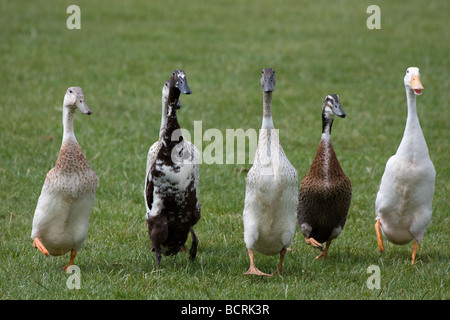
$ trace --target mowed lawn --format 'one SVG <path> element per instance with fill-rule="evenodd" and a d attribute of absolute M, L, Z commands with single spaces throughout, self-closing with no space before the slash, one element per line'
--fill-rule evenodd
<path fill-rule="evenodd" d="M 239 1 L 103 1 L 1 1 L 0 40 L 0 299 L 380 299 L 449 299 L 449 164 L 450 36 L 448 20 L 450 2 L 446 1 Z M 321 132 L 321 105 L 326 94 L 338 93 L 347 118 L 334 120 L 332 137 L 336 153 L 353 186 L 353 197 L 345 229 L 333 243 L 325 260 L 313 260 L 319 251 L 306 245 L 298 227 L 290 252 L 286 255 L 283 277 L 262 278 L 243 275 L 249 265 L 243 234 L 242 212 L 244 205 L 246 171 L 251 167 L 248 151 L 245 163 L 200 165 L 199 197 L 202 204 L 202 217 L 195 229 L 200 242 L 196 261 L 189 261 L 187 252 L 164 258 L 158 271 L 145 226 L 143 189 L 148 148 L 158 137 L 161 114 L 161 88 L 174 69 L 184 69 L 193 95 L 180 97 L 183 106 L 178 115 L 180 125 L 194 135 L 194 121 L 201 122 L 202 134 L 210 128 L 222 133 L 225 151 L 227 129 L 259 130 L 262 119 L 261 69 L 266 67 L 275 68 L 277 76 L 272 108 L 275 127 L 279 129 L 280 141 L 288 158 L 298 171 L 300 179 L 306 174 L 317 149 Z M 81 288 L 72 290 L 67 287 L 69 276 L 60 268 L 68 263 L 69 256 L 46 258 L 32 247 L 31 230 L 33 215 L 46 174 L 55 164 L 62 138 L 62 101 L 68 86 L 81 86 L 93 114 L 89 116 L 76 112 L 75 133 L 91 166 L 99 178 L 99 186 L 91 215 L 88 236 L 75 261 L 81 272 Z M 386 251 L 380 255 L 376 244 L 374 203 L 386 161 L 394 154 L 401 140 L 406 120 L 406 99 L 403 81 L 405 70 L 411 66 L 419 67 L 424 90 L 417 100 L 418 115 L 437 174 L 432 219 L 419 248 L 415 265 L 410 267 L 411 245 L 395 246 L 386 242 Z M 81 10 L 81 30 L 69 30 L 66 26 L 67 6 L 77 4 Z M 381 29 L 368 30 L 366 8 L 375 3 L 381 8 Z M 279 257 L 255 254 L 257 267 L 266 272 L 274 272 Z M 370 265 L 380 269 L 380 289 L 368 287 Z M 202 139 L 203 150 L 212 142 Z"/>

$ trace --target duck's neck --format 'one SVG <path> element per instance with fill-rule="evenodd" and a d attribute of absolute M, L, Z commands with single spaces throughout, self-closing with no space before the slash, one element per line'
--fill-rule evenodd
<path fill-rule="evenodd" d="M 74 133 L 73 120 L 74 122 L 75 109 L 71 108 L 67 106 L 63 106 L 63 129 L 64 127 L 63 136 L 63 141 L 71 139 L 77 141 Z"/>
<path fill-rule="evenodd" d="M 322 113 L 322 140 L 329 141 L 330 141 L 331 137 L 331 131 L 334 118 L 332 115 L 328 115 L 328 116 L 324 113 Z"/>
<path fill-rule="evenodd" d="M 412 129 L 416 130 L 418 128 L 420 129 L 419 119 L 418 119 L 416 107 L 416 96 L 412 90 L 408 88 L 406 88 L 407 103 L 408 113 L 407 118 L 406 129 Z"/>
<path fill-rule="evenodd" d="M 168 119 L 167 115 L 168 111 L 168 102 L 167 98 L 162 97 L 162 116 L 161 120 L 160 131 L 159 135 L 160 139 L 163 137 L 164 131 L 166 127 L 167 123 L 167 119 Z"/>
<path fill-rule="evenodd" d="M 273 129 L 274 127 L 273 121 L 272 118 L 271 106 L 272 96 L 272 92 L 263 92 L 263 114 L 262 129 Z"/>
<path fill-rule="evenodd" d="M 408 112 L 407 117 L 406 124 L 403 137 L 399 147 L 397 153 L 405 156 L 411 158 L 421 157 L 422 153 L 427 155 L 428 151 L 425 139 L 423 135 L 421 127 L 419 121 L 416 108 L 416 96 L 412 90 L 406 87 L 407 104 Z"/>
<path fill-rule="evenodd" d="M 180 129 L 180 127 L 177 119 L 176 110 L 175 108 L 168 106 L 167 120 L 167 124 L 164 129 L 164 131 L 163 138 L 167 146 L 172 145 L 179 143 L 182 139 L 181 132 L 175 132 L 175 131 Z M 179 138 L 178 140 L 176 139 Z"/>

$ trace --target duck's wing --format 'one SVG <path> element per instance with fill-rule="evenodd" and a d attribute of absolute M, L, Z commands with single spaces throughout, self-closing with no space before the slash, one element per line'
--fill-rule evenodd
<path fill-rule="evenodd" d="M 151 172 L 151 168 L 156 159 L 161 145 L 160 141 L 156 141 L 158 142 L 153 143 L 148 152 L 146 168 L 146 175 L 144 189 L 144 195 L 146 206 L 146 218 L 148 218 L 148 215 L 152 207 L 153 197 L 153 186 Z"/>
<path fill-rule="evenodd" d="M 149 217 L 150 212 L 152 208 L 153 198 L 153 190 L 154 188 L 153 183 L 151 179 L 151 173 L 150 170 L 147 174 L 144 193 L 146 206 L 146 219 L 150 218 Z"/>

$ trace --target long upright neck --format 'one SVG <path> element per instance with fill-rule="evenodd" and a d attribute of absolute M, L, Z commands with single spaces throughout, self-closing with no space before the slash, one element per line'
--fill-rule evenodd
<path fill-rule="evenodd" d="M 168 102 L 167 98 L 162 97 L 162 115 L 160 129 L 159 137 L 162 138 L 164 131 L 166 127 L 167 123 Z"/>
<path fill-rule="evenodd" d="M 178 100 L 180 95 L 180 91 L 174 87 L 170 87 L 167 103 L 167 122 L 164 130 L 163 131 L 163 139 L 167 145 L 172 145 L 173 148 L 172 134 L 175 130 L 180 129 L 177 118 L 176 112 Z"/>
<path fill-rule="evenodd" d="M 418 128 L 420 129 L 419 119 L 418 119 L 416 107 L 416 97 L 412 89 L 406 88 L 407 103 L 408 111 L 406 127 L 405 129 L 412 129 L 416 130 Z"/>
<path fill-rule="evenodd" d="M 412 89 L 406 88 L 407 104 L 408 110 L 406 124 L 403 137 L 399 147 L 396 153 L 412 158 L 422 157 L 422 155 L 428 155 L 428 151 L 425 139 L 423 135 L 421 127 L 419 121 L 416 108 L 416 97 Z"/>
<path fill-rule="evenodd" d="M 334 120 L 334 116 L 333 115 L 329 115 L 327 116 L 323 111 L 322 116 L 322 139 L 324 139 L 327 141 L 329 141 L 331 137 L 331 133 L 332 125 Z"/>
<path fill-rule="evenodd" d="M 272 118 L 271 106 L 272 96 L 272 92 L 263 92 L 263 114 L 262 129 L 273 129 L 274 127 L 273 121 Z"/>
<path fill-rule="evenodd" d="M 164 130 L 164 132 L 163 137 L 167 145 L 175 143 L 175 144 L 180 142 L 182 139 L 182 135 L 180 140 L 171 140 L 179 137 L 177 136 L 173 136 L 175 131 L 180 129 L 179 123 L 178 122 L 176 113 L 176 109 L 169 106 L 168 108 L 167 119 L 167 124 Z M 175 135 L 179 134 L 176 131 Z"/>
<path fill-rule="evenodd" d="M 75 109 L 69 108 L 71 107 L 64 106 L 63 109 L 63 126 L 64 130 L 63 135 L 63 141 L 69 139 L 74 139 L 76 142 L 76 138 L 74 132 L 73 122 L 75 113 Z"/>

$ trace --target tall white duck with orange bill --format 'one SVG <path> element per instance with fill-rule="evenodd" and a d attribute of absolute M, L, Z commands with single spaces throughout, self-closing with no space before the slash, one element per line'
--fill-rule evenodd
<path fill-rule="evenodd" d="M 412 260 L 410 264 L 414 264 L 418 246 L 430 222 L 432 213 L 432 201 L 434 193 L 436 171 L 430 158 L 427 146 L 419 121 L 416 109 L 416 96 L 421 95 L 423 88 L 420 79 L 419 68 L 411 67 L 406 70 L 404 81 L 406 92 L 408 113 L 403 137 L 395 155 L 390 158 L 386 164 L 385 171 L 382 177 L 375 204 L 376 222 L 375 226 L 378 245 L 380 252 L 384 251 L 383 235 L 394 244 L 402 245 L 413 241 L 412 250 Z"/>
<path fill-rule="evenodd" d="M 90 115 L 92 112 L 86 103 L 82 89 L 78 87 L 69 87 L 66 92 L 63 105 L 63 124 L 64 130 L 62 144 L 55 167 L 48 172 L 38 202 L 34 215 L 31 238 L 33 239 L 33 246 L 38 249 L 46 256 L 52 255 L 57 256 L 62 255 L 70 251 L 70 262 L 64 269 L 72 265 L 77 252 L 81 247 L 87 235 L 90 214 L 98 184 L 98 178 L 90 167 L 74 134 L 73 122 L 76 109 L 79 109 L 82 113 Z"/>

